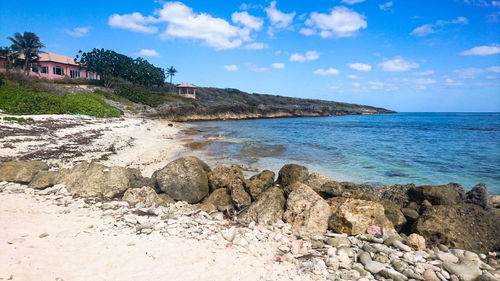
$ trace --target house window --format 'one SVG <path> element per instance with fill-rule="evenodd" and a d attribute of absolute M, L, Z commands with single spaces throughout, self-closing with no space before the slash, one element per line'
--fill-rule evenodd
<path fill-rule="evenodd" d="M 89 73 L 89 79 L 93 80 L 96 79 L 95 76 L 95 74 L 93 73 Z"/>
<path fill-rule="evenodd" d="M 70 77 L 73 78 L 80 78 L 80 71 L 72 70 L 70 70 Z"/>
<path fill-rule="evenodd" d="M 54 66 L 53 69 L 53 74 L 56 75 L 64 75 L 64 69 L 62 67 L 58 66 Z"/>
<path fill-rule="evenodd" d="M 48 74 L 49 73 L 48 68 L 47 66 L 42 66 L 41 69 L 41 73 L 46 74 Z"/>

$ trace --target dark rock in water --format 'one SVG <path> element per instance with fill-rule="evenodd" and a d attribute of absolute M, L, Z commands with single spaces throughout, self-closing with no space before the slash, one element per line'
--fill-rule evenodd
<path fill-rule="evenodd" d="M 260 224 L 272 224 L 276 223 L 282 219 L 284 211 L 285 201 L 283 190 L 278 187 L 271 187 L 261 194 L 258 199 L 239 215 L 238 218 L 241 222 L 249 223 L 253 221 Z"/>
<path fill-rule="evenodd" d="M 473 189 L 466 193 L 465 201 L 466 203 L 478 205 L 484 208 L 488 207 L 488 193 L 487 186 L 481 183 L 474 186 Z"/>
<path fill-rule="evenodd" d="M 171 162 L 156 173 L 156 179 L 161 190 L 169 195 L 176 201 L 186 201 L 191 204 L 199 202 L 208 194 L 209 190 L 207 173 L 211 171 L 208 165 L 196 157 L 189 156 L 179 158 Z"/>
<path fill-rule="evenodd" d="M 357 190 L 374 195 L 377 195 L 377 188 L 373 187 L 375 186 L 364 184 L 358 184 L 350 182 L 341 182 L 342 187 L 346 190 Z"/>
<path fill-rule="evenodd" d="M 27 161 L 15 160 L 13 161 L 5 162 L 0 164 L 0 181 L 4 181 L 25 183 L 29 183 L 34 178 L 37 173 L 41 171 L 45 171 L 49 169 L 48 165 L 40 161 Z"/>
<path fill-rule="evenodd" d="M 277 183 L 281 185 L 283 187 L 285 187 L 292 184 L 296 182 L 305 182 L 309 174 L 308 170 L 306 167 L 295 164 L 285 164 L 280 170 L 278 176 Z"/>
<path fill-rule="evenodd" d="M 495 209 L 486 210 L 476 205 L 468 204 L 460 204 L 456 205 L 441 205 L 428 207 L 413 226 L 413 230 L 424 237 L 429 242 L 435 245 L 442 244 L 451 248 L 459 248 L 479 252 L 496 251 L 500 250 L 500 215 L 500 211 Z"/>
<path fill-rule="evenodd" d="M 395 184 L 397 185 L 386 186 L 379 188 L 378 191 L 380 197 L 387 199 L 395 203 L 401 207 L 405 206 L 407 205 L 409 200 L 408 197 L 408 191 L 416 186 L 414 184 L 402 185 Z"/>
<path fill-rule="evenodd" d="M 462 203 L 465 196 L 464 190 L 462 186 L 456 183 L 450 183 L 446 185 L 436 186 L 420 186 L 414 187 L 408 190 L 409 200 L 421 204 L 425 200 L 429 201 L 433 205 L 451 205 L 458 204 Z"/>
<path fill-rule="evenodd" d="M 230 182 L 229 189 L 232 201 L 235 207 L 239 210 L 241 210 L 247 207 L 251 204 L 251 199 L 250 195 L 246 192 L 244 188 L 243 183 L 240 179 L 236 179 Z"/>
<path fill-rule="evenodd" d="M 341 196 L 344 190 L 344 189 L 341 184 L 341 183 L 334 181 L 329 181 L 322 185 L 319 191 L 319 193 L 323 198 L 327 199 L 333 197 Z"/>
<path fill-rule="evenodd" d="M 392 177 L 406 177 L 409 175 L 401 172 L 389 171 L 388 171 L 384 173 L 385 176 Z"/>
<path fill-rule="evenodd" d="M 243 181 L 244 177 L 242 169 L 239 165 L 234 165 L 230 168 L 221 166 L 215 168 L 207 174 L 210 188 L 211 192 L 219 188 L 229 188 L 231 181 L 238 179 Z"/>
<path fill-rule="evenodd" d="M 275 174 L 274 172 L 268 170 L 264 170 L 264 171 L 258 174 L 251 177 L 251 178 L 244 181 L 245 186 L 246 190 L 250 195 L 252 197 L 253 201 L 257 200 L 260 195 L 266 190 L 272 186 L 274 182 Z"/>
<path fill-rule="evenodd" d="M 241 148 L 240 153 L 248 157 L 276 157 L 281 155 L 286 151 L 286 147 L 282 145 L 275 145 L 255 144 L 249 144 L 245 145 Z"/>

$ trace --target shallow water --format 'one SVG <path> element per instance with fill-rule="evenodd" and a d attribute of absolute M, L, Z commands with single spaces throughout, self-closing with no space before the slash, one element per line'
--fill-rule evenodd
<path fill-rule="evenodd" d="M 460 183 L 467 190 L 479 182 L 486 183 L 490 193 L 500 194 L 500 113 L 400 113 L 398 114 L 342 116 L 311 118 L 294 118 L 197 122 L 196 125 L 210 134 L 215 134 L 221 139 L 206 147 L 212 154 L 219 158 L 277 171 L 282 165 L 293 162 L 307 166 L 311 172 L 318 172 L 340 181 L 369 182 L 376 185 L 401 183 L 432 184 Z"/>

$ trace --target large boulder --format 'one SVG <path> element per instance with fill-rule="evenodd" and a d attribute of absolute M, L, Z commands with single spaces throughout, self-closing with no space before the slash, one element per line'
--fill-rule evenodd
<path fill-rule="evenodd" d="M 157 194 L 154 189 L 148 186 L 144 186 L 140 188 L 132 188 L 127 190 L 124 194 L 122 200 L 127 201 L 131 203 L 143 203 L 146 207 L 157 206 L 155 207 L 162 206 L 167 206 L 176 202 L 166 194 Z"/>
<path fill-rule="evenodd" d="M 224 209 L 231 208 L 233 207 L 233 203 L 230 194 L 229 190 L 226 188 L 218 188 L 209 195 L 203 202 L 200 207 L 202 210 L 207 211 L 209 212 L 218 210 L 220 208 Z"/>
<path fill-rule="evenodd" d="M 28 186 L 29 188 L 38 189 L 43 189 L 52 186 L 56 184 L 57 180 L 64 172 L 64 170 L 59 170 L 47 171 L 43 170 L 43 171 L 38 172 L 31 181 Z"/>
<path fill-rule="evenodd" d="M 130 178 L 130 173 L 126 168 L 115 166 L 109 167 L 93 162 L 83 162 L 70 169 L 64 169 L 57 179 L 57 183 L 65 184 L 68 191 L 73 194 L 77 194 L 83 197 L 116 198 L 122 197 L 123 193 L 129 188 Z"/>
<path fill-rule="evenodd" d="M 241 210 L 251 205 L 251 199 L 250 195 L 246 192 L 244 188 L 243 183 L 240 179 L 234 179 L 229 185 L 229 189 L 232 201 L 235 207 L 239 210 Z"/>
<path fill-rule="evenodd" d="M 239 215 L 238 219 L 243 222 L 248 223 L 254 221 L 260 224 L 272 224 L 276 223 L 282 219 L 284 211 L 285 201 L 283 190 L 275 186 L 268 189 L 258 197 L 258 199 Z"/>
<path fill-rule="evenodd" d="M 322 186 L 326 183 L 333 180 L 323 175 L 317 173 L 313 173 L 309 175 L 304 182 L 306 184 L 310 187 L 318 194 Z"/>
<path fill-rule="evenodd" d="M 301 236 L 309 236 L 309 234 L 325 234 L 328 227 L 328 220 L 331 214 L 331 209 L 327 202 L 322 198 L 308 186 L 304 184 L 300 184 L 296 189 L 289 194 L 286 204 L 286 211 L 284 214 L 285 221 L 291 224 L 294 232 Z"/>
<path fill-rule="evenodd" d="M 321 186 L 319 190 L 319 194 L 324 198 L 327 199 L 333 197 L 337 197 L 342 195 L 344 191 L 342 184 L 336 181 L 331 180 L 325 183 Z"/>
<path fill-rule="evenodd" d="M 204 162 L 197 158 L 192 156 L 178 158 L 171 162 L 156 173 L 156 179 L 161 190 L 177 201 L 185 201 L 192 204 L 199 202 L 209 193 L 208 179 L 207 174 L 211 169 Z"/>
<path fill-rule="evenodd" d="M 351 190 L 362 191 L 362 192 L 374 195 L 377 195 L 378 191 L 377 188 L 371 185 L 367 184 L 358 184 L 351 182 L 341 182 L 341 184 L 344 190 L 351 191 Z"/>
<path fill-rule="evenodd" d="M 279 184 L 283 187 L 285 187 L 292 184 L 296 182 L 304 182 L 307 178 L 309 174 L 308 170 L 306 167 L 295 164 L 285 164 L 280 170 L 278 174 L 277 184 L 278 183 Z"/>
<path fill-rule="evenodd" d="M 45 171 L 49 169 L 48 165 L 43 162 L 39 161 L 29 161 L 15 160 L 0 164 L 0 181 L 4 181 L 24 183 L 29 183 L 34 177 L 37 173 L 41 171 Z"/>
<path fill-rule="evenodd" d="M 465 203 L 473 204 L 478 205 L 484 208 L 488 207 L 488 193 L 487 186 L 481 183 L 476 185 L 470 191 L 466 193 L 465 199 Z"/>
<path fill-rule="evenodd" d="M 260 195 L 266 190 L 272 186 L 274 182 L 275 174 L 274 172 L 267 170 L 265 170 L 260 173 L 251 177 L 248 179 L 244 181 L 245 186 L 247 191 L 251 196 L 254 201 L 257 200 Z"/>
<path fill-rule="evenodd" d="M 450 205 L 440 205 L 428 207 L 413 226 L 413 230 L 424 237 L 427 241 L 434 245 L 441 244 L 454 248 L 459 248 L 479 252 L 496 251 L 500 250 L 500 215 L 500 211 L 495 209 L 489 210 L 485 210 L 480 206 L 469 204 Z"/>
<path fill-rule="evenodd" d="M 381 187 L 378 189 L 378 193 L 379 197 L 390 200 L 391 201 L 401 207 L 404 207 L 409 203 L 408 192 L 411 188 L 415 188 L 414 184 L 401 185 L 397 184 L 395 185 L 385 186 Z"/>
<path fill-rule="evenodd" d="M 392 235 L 397 234 L 390 220 L 385 216 L 384 207 L 380 204 L 372 201 L 350 198 L 335 197 L 328 200 L 332 211 L 332 216 L 330 217 L 328 225 L 330 229 L 338 233 L 345 233 L 349 235 L 365 234 L 369 226 L 375 225 L 386 229 L 388 233 Z"/>
<path fill-rule="evenodd" d="M 230 182 L 236 179 L 244 180 L 244 176 L 241 167 L 237 165 L 233 165 L 231 168 L 220 166 L 217 167 L 207 174 L 210 190 L 213 191 L 219 188 L 229 188 Z"/>
<path fill-rule="evenodd" d="M 450 205 L 459 204 L 463 202 L 465 195 L 464 189 L 461 185 L 454 183 L 450 183 L 446 185 L 434 186 L 419 186 L 410 188 L 408 191 L 409 200 L 421 204 L 425 199 L 433 205 Z"/>

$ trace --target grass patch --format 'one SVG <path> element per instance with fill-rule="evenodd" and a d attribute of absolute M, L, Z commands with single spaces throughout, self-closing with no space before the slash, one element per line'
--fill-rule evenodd
<path fill-rule="evenodd" d="M 32 122 L 35 120 L 32 118 L 26 118 L 26 119 L 22 117 L 14 117 L 6 116 L 8 117 L 3 117 L 3 120 L 8 121 L 16 121 L 22 123 L 28 122 Z"/>

